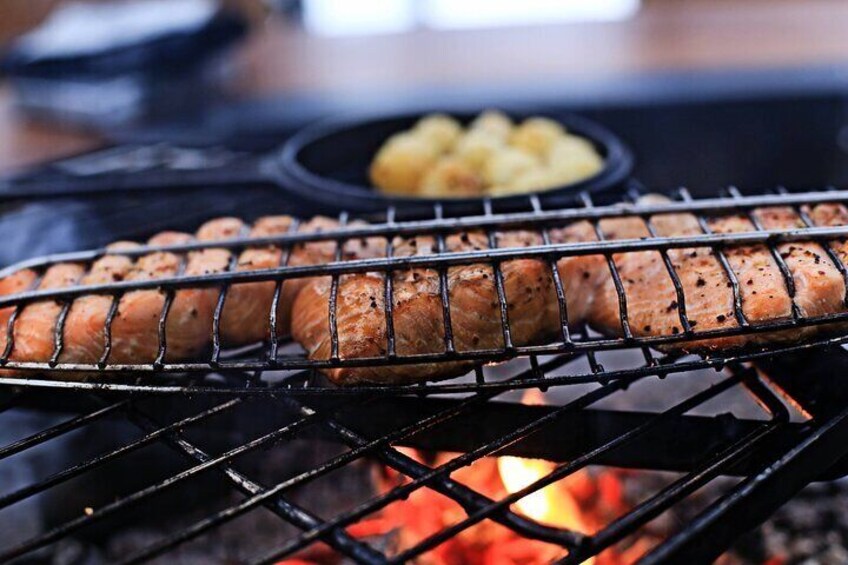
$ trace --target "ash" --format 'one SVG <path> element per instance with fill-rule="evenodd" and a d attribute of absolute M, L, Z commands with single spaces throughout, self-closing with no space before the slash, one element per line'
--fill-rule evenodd
<path fill-rule="evenodd" d="M 848 480 L 842 479 L 827 483 L 816 483 L 807 487 L 792 500 L 781 508 L 765 523 L 755 531 L 745 535 L 739 541 L 733 551 L 748 563 L 779 563 L 812 565 L 817 564 L 839 564 L 848 563 Z"/>

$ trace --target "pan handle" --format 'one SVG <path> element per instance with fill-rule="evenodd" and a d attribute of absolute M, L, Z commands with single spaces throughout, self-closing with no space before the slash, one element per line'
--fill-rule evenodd
<path fill-rule="evenodd" d="M 263 164 L 265 156 L 231 150 L 221 146 L 197 148 L 175 146 L 165 143 L 139 145 L 113 145 L 54 161 L 16 175 L 0 178 L 0 200 L 56 198 L 60 197 L 138 191 L 164 190 L 191 187 L 276 185 L 275 181 Z"/>

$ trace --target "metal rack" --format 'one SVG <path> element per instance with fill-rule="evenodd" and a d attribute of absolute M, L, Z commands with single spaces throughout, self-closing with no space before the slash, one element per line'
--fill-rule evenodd
<path fill-rule="evenodd" d="M 568 402 L 520 414 L 520 422 L 503 415 L 505 431 L 494 429 L 484 440 L 469 434 L 467 422 L 486 417 L 499 392 L 481 392 L 462 399 L 410 399 L 403 409 L 393 404 L 401 400 L 366 394 L 333 402 L 294 395 L 219 399 L 184 416 L 166 422 L 148 414 L 160 397 L 139 394 L 123 399 L 108 392 L 84 394 L 92 405 L 75 417 L 0 448 L 0 461 L 109 419 L 131 422 L 142 431 L 141 437 L 0 495 L 2 510 L 83 475 L 92 473 L 153 443 L 166 444 L 189 462 L 181 471 L 121 496 L 0 551 L 2 561 L 27 556 L 108 518 L 132 516 L 137 507 L 172 489 L 188 489 L 202 474 L 213 471 L 225 477 L 232 488 L 244 494 L 241 500 L 186 524 L 123 559 L 127 563 L 143 562 L 160 556 L 261 506 L 302 531 L 250 557 L 250 562 L 271 563 L 320 541 L 359 563 L 399 563 L 425 553 L 480 521 L 493 520 L 522 536 L 561 546 L 565 563 L 579 562 L 622 540 L 723 473 L 747 476 L 645 558 L 647 562 L 718 554 L 811 480 L 819 479 L 844 456 L 848 426 L 848 409 L 836 407 L 848 397 L 843 387 L 827 384 L 831 407 L 818 407 L 801 393 L 793 397 L 816 417 L 797 423 L 779 397 L 793 387 L 778 371 L 771 375 L 734 363 L 719 381 L 657 413 L 642 413 L 624 426 L 614 424 L 619 413 L 590 408 L 600 401 L 628 393 L 628 387 L 646 377 L 622 378 L 600 386 Z M 688 454 L 676 453 L 684 462 L 679 477 L 591 536 L 538 523 L 510 510 L 512 503 L 591 464 L 644 466 L 638 455 L 661 441 L 680 445 L 682 431 L 693 433 L 696 444 Z M 592 436 L 553 456 L 565 460 L 546 476 L 523 489 L 496 501 L 453 479 L 450 473 L 487 456 L 509 454 L 534 455 L 533 437 L 548 430 L 560 437 L 577 418 L 592 417 L 608 435 Z M 388 554 L 345 530 L 420 489 L 430 489 L 454 500 L 466 511 L 467 517 L 395 554 Z M 408 481 L 323 519 L 290 499 L 297 489 L 365 459 L 377 461 L 408 477 Z M 262 484 L 240 468 L 240 457 L 300 438 L 315 438 L 315 434 L 347 446 L 347 450 L 274 484 Z M 250 410 L 265 402 L 290 415 L 290 420 L 218 451 L 191 436 L 199 429 L 215 427 L 214 419 L 238 409 Z M 761 407 L 764 418 L 745 420 L 687 415 L 694 409 L 741 386 Z M 419 462 L 396 448 L 403 445 L 460 450 L 462 455 L 435 467 Z M 537 372 L 547 373 L 576 360 L 573 356 L 559 356 L 543 362 L 532 356 L 531 368 L 514 377 L 520 381 Z M 37 403 L 29 389 L 6 400 L 5 409 Z M 831 363 L 847 363 L 842 350 L 829 352 Z M 433 437 L 452 438 L 447 445 L 432 445 Z M 798 380 L 825 376 L 795 373 Z M 734 528 L 715 528 L 716 523 L 734 523 Z"/>
<path fill-rule="evenodd" d="M 520 383 L 479 380 L 472 383 L 444 382 L 385 387 L 358 387 L 353 393 L 368 391 L 377 394 L 456 392 L 549 386 L 649 374 L 659 365 L 665 374 L 709 367 L 822 345 L 841 343 L 842 338 L 754 351 L 733 352 L 708 358 L 653 357 L 648 348 L 690 341 L 826 324 L 848 320 L 848 311 L 813 317 L 800 317 L 793 299 L 793 317 L 766 321 L 749 321 L 744 315 L 738 282 L 723 249 L 743 245 L 766 245 L 778 259 L 777 243 L 800 241 L 827 242 L 848 237 L 848 226 L 814 227 L 800 207 L 807 204 L 848 202 L 848 191 L 743 196 L 734 189 L 729 197 L 694 200 L 681 188 L 675 201 L 663 204 L 596 206 L 583 194 L 584 208 L 543 211 L 537 199 L 529 198 L 530 212 L 493 214 L 491 202 L 485 202 L 483 215 L 446 219 L 437 205 L 432 220 L 396 221 L 392 209 L 383 222 L 360 227 L 346 226 L 344 215 L 339 229 L 312 234 L 293 231 L 281 236 L 143 247 L 116 252 L 133 258 L 161 250 L 179 253 L 208 248 L 227 248 L 235 254 L 250 246 L 275 245 L 285 250 L 280 268 L 246 271 L 229 270 L 219 273 L 29 291 L 0 297 L 0 308 L 15 307 L 7 327 L 7 348 L 0 356 L 1 367 L 25 371 L 78 371 L 104 374 L 94 383 L 1 377 L 0 383 L 37 386 L 156 391 L 164 393 L 184 391 L 180 385 L 109 383 L 108 374 L 136 374 L 289 371 L 277 388 L 287 386 L 322 394 L 348 394 L 347 389 L 329 389 L 314 378 L 316 368 L 395 365 L 458 360 L 501 361 L 534 354 L 587 353 L 592 364 L 589 372 L 542 378 L 534 377 Z M 412 268 L 432 268 L 440 272 L 442 306 L 445 324 L 445 351 L 437 353 L 401 355 L 395 351 L 390 298 L 386 300 L 387 340 L 386 355 L 378 357 L 340 358 L 335 315 L 339 276 L 347 273 L 388 272 Z M 61 314 L 54 330 L 55 351 L 50 362 L 10 361 L 16 313 L 26 304 L 43 299 L 61 302 L 65 314 L 74 298 L 88 294 L 113 296 L 113 303 L 106 322 L 105 353 L 98 364 L 60 363 L 64 318 Z M 500 263 L 516 258 L 537 258 L 550 264 L 563 328 L 561 339 L 548 344 L 513 345 Z M 682 331 L 676 335 L 634 336 L 629 326 L 626 295 L 612 254 L 649 250 L 660 252 L 677 293 Z M 504 347 L 490 350 L 455 351 L 445 270 L 453 265 L 490 264 L 494 270 Z M 562 283 L 553 264 L 560 258 L 583 255 L 605 255 L 619 299 L 622 337 L 598 336 L 585 331 L 571 335 Z M 328 360 L 307 359 L 302 353 L 281 352 L 284 337 L 276 335 L 276 308 L 284 279 L 330 275 L 333 281 L 329 300 L 332 353 Z M 719 260 L 732 287 L 737 327 L 696 331 L 686 316 L 683 286 L 668 256 L 668 249 L 708 246 Z M 128 291 L 158 289 L 168 296 L 159 318 L 159 351 L 153 363 L 110 364 L 111 325 L 121 296 Z M 167 357 L 166 321 L 174 294 L 181 288 L 216 287 L 221 288 L 211 330 L 210 356 L 206 361 L 168 362 Z M 237 283 L 276 281 L 276 290 L 268 318 L 270 338 L 266 346 L 233 356 L 221 351 L 220 317 L 230 288 Z M 694 213 L 706 233 L 694 236 L 644 238 L 636 240 L 604 240 L 597 224 L 604 219 L 636 216 L 647 220 L 658 213 Z M 808 225 L 783 231 L 767 231 L 756 221 L 752 232 L 715 234 L 709 231 L 705 216 L 709 214 L 750 213 L 754 208 L 791 205 Z M 429 256 L 393 257 L 390 244 L 385 258 L 342 261 L 340 251 L 346 241 L 367 238 L 391 238 L 414 234 L 435 234 L 441 253 Z M 293 245 L 319 241 L 337 242 L 337 260 L 323 265 L 289 266 L 286 261 Z M 23 268 L 40 271 L 61 262 L 89 263 L 111 252 L 103 249 L 49 256 L 0 270 L 0 278 Z M 599 235 L 599 241 L 552 244 L 546 230 L 578 220 L 590 220 Z M 596 352 L 642 347 L 647 356 L 644 364 L 610 372 L 594 363 Z M 451 253 L 444 252 L 444 236 L 474 229 L 489 234 L 491 249 Z M 495 232 L 512 228 L 534 230 L 543 234 L 544 244 L 525 248 L 496 248 Z M 205 383 L 191 387 L 253 395 L 263 389 L 255 387 L 221 387 Z M 781 259 L 777 263 L 790 297 L 795 297 L 791 273 Z M 830 259 L 848 281 L 848 271 L 826 244 Z M 391 277 L 385 276 L 385 296 L 392 294 Z"/>
<path fill-rule="evenodd" d="M 452 351 L 448 339 L 445 354 L 405 358 L 389 352 L 385 358 L 318 362 L 280 351 L 285 341 L 272 333 L 271 343 L 233 354 L 215 346 L 208 362 L 164 363 L 168 340 L 162 338 L 156 364 L 114 366 L 105 361 L 89 366 L 39 363 L 5 362 L 5 367 L 31 371 L 39 378 L 0 377 L 4 412 L 51 402 L 67 407 L 83 402 L 77 415 L 0 448 L 1 462 L 105 421 L 132 423 L 142 435 L 0 494 L 0 512 L 78 478 L 88 476 L 153 444 L 167 445 L 187 464 L 180 470 L 40 531 L 32 532 L 0 550 L 0 561 L 25 558 L 108 519 L 132 516 L 135 509 L 172 490 L 188 488 L 207 473 L 218 473 L 242 499 L 180 525 L 122 560 L 131 564 L 167 556 L 192 541 L 262 507 L 300 531 L 248 557 L 251 562 L 272 563 L 320 542 L 359 563 L 396 563 L 420 556 L 482 521 L 493 521 L 524 537 L 560 546 L 564 563 L 577 563 L 621 541 L 721 475 L 743 477 L 643 559 L 650 563 L 716 556 L 811 481 L 843 475 L 848 467 L 848 390 L 823 372 L 848 365 L 841 337 L 706 358 L 657 354 L 650 348 L 658 343 L 825 323 L 843 319 L 845 315 L 746 324 L 729 331 L 699 332 L 686 323 L 682 335 L 654 338 L 597 336 L 585 330 L 569 332 L 561 282 L 555 279 L 564 325 L 560 343 L 522 347 L 512 346 L 501 281 L 499 289 L 505 349 L 467 354 Z M 188 286 L 222 287 L 215 318 L 215 336 L 228 287 L 239 282 L 277 280 L 299 276 L 330 275 L 416 266 L 436 268 L 530 256 L 553 263 L 561 256 L 710 246 L 719 257 L 726 246 L 760 243 L 772 247 L 783 241 L 828 241 L 848 237 L 848 228 L 808 227 L 781 233 L 758 230 L 750 233 L 550 245 L 524 249 L 501 249 L 421 257 L 339 262 L 313 267 L 288 267 L 285 262 L 277 269 L 30 292 L 0 298 L 0 307 L 20 307 L 35 300 L 52 299 L 68 304 L 76 296 L 95 292 L 118 298 L 130 289 L 161 288 L 170 294 Z M 848 202 L 848 191 L 721 198 L 694 201 L 682 190 L 674 203 L 636 208 L 628 206 L 586 206 L 579 210 L 543 211 L 534 200 L 530 212 L 496 215 L 488 205 L 480 217 L 444 219 L 437 209 L 433 220 L 406 222 L 389 215 L 385 223 L 318 234 L 293 233 L 273 238 L 140 249 L 125 253 L 134 256 L 158 250 L 183 251 L 213 246 L 239 250 L 251 245 L 274 244 L 289 249 L 297 242 L 430 233 L 443 241 L 444 235 L 474 228 L 491 232 L 509 227 L 544 230 L 567 221 L 675 212 L 732 213 L 770 205 L 797 206 L 818 202 Z M 592 535 L 537 523 L 511 509 L 515 501 L 592 464 L 679 471 L 674 480 Z M 395 553 L 350 533 L 349 528 L 421 488 L 432 490 L 455 501 L 467 514 L 463 519 Z M 466 380 L 385 387 L 332 388 L 319 381 L 317 367 L 418 362 L 430 359 L 515 360 L 516 370 L 505 377 L 482 365 Z M 407 477 L 407 481 L 326 517 L 292 498 L 301 488 L 364 460 L 376 461 Z M 496 501 L 456 480 L 451 473 L 485 457 L 508 454 L 543 457 L 561 462 L 549 475 Z M 720 375 L 716 383 L 655 412 L 625 414 L 596 407 L 599 402 L 629 394 L 630 385 L 707 368 Z M 346 446 L 346 450 L 277 482 L 263 483 L 242 465 L 242 459 L 263 449 L 318 437 Z M 196 437 L 196 431 L 215 429 L 215 418 L 265 405 L 288 417 L 284 423 L 272 422 L 254 436 L 239 437 L 224 447 Z M 594 382 L 596 387 L 566 402 L 543 407 L 523 407 L 496 403 L 509 390 Z M 761 410 L 761 417 L 742 420 L 719 415 L 690 415 L 722 394 L 745 390 Z M 140 380 L 79 382 L 42 377 L 40 371 L 134 372 Z M 63 261 L 91 262 L 106 250 L 53 256 L 4 270 L 3 277 L 20 268 L 42 269 Z M 434 467 L 407 456 L 398 446 L 461 452 L 456 458 Z M 627 367 L 606 369 L 601 357 L 611 349 L 638 353 Z M 187 412 L 171 418 L 156 414 L 155 406 L 178 393 Z M 575 422 L 591 432 L 575 441 L 566 441 Z M 624 329 L 627 321 L 626 295 L 618 283 Z M 674 450 L 655 450 L 656 445 L 676 445 Z M 546 432 L 561 440 L 544 441 Z M 158 327 L 165 328 L 166 307 Z"/>

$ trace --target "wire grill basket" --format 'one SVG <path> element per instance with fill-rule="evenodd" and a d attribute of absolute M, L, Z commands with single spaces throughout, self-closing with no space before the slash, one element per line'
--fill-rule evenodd
<path fill-rule="evenodd" d="M 213 247 L 231 249 L 235 255 L 248 246 L 275 245 L 285 249 L 279 268 L 249 271 L 230 270 L 219 273 L 29 291 L 0 297 L 0 307 L 15 307 L 7 327 L 7 344 L 0 356 L 0 366 L 32 372 L 35 378 L 1 377 L 0 382 L 41 386 L 170 392 L 183 390 L 184 385 L 163 381 L 163 373 L 228 374 L 227 379 L 200 379 L 190 385 L 196 390 L 204 388 L 254 394 L 266 388 L 255 384 L 273 382 L 273 389 L 295 388 L 304 393 L 347 394 L 349 389 L 328 387 L 316 377 L 316 369 L 334 367 L 395 365 L 464 360 L 491 362 L 535 355 L 587 356 L 590 370 L 517 380 L 492 380 L 485 369 L 479 366 L 473 379 L 383 387 L 356 387 L 383 393 L 465 392 L 484 389 L 500 390 L 609 380 L 627 376 L 687 371 L 827 344 L 842 344 L 843 336 L 757 350 L 718 353 L 708 358 L 653 353 L 657 346 L 725 336 L 744 335 L 848 320 L 848 312 L 803 318 L 795 304 L 790 318 L 757 322 L 746 319 L 737 278 L 724 253 L 727 247 L 764 244 L 772 251 L 790 297 L 796 294 L 792 277 L 776 246 L 781 242 L 820 241 L 839 272 L 848 280 L 846 268 L 828 244 L 832 240 L 848 238 L 848 226 L 815 227 L 801 206 L 848 201 L 848 191 L 833 190 L 799 194 L 786 193 L 746 196 L 731 188 L 727 197 L 694 200 L 681 188 L 672 202 L 646 205 L 594 206 L 588 195 L 583 195 L 584 208 L 544 211 L 536 198 L 530 198 L 531 211 L 496 215 L 487 202 L 484 215 L 446 219 L 436 205 L 433 220 L 397 221 L 391 209 L 384 221 L 363 226 L 345 226 L 348 216 L 342 215 L 340 229 L 316 233 L 296 233 L 296 224 L 286 235 L 166 246 L 145 246 L 118 252 L 133 258 L 157 251 L 185 252 Z M 416 267 L 439 270 L 445 326 L 444 352 L 409 355 L 397 354 L 392 324 L 388 322 L 386 355 L 366 358 L 341 358 L 335 316 L 339 276 L 350 273 L 389 272 Z M 537 258 L 550 264 L 562 324 L 560 339 L 551 343 L 516 346 L 513 341 L 500 264 L 516 258 Z M 682 332 L 676 335 L 635 336 L 629 325 L 628 300 L 612 254 L 639 251 L 660 251 L 675 289 Z M 494 270 L 503 340 L 502 348 L 459 352 L 454 346 L 446 272 L 453 265 L 490 264 Z M 562 282 L 555 266 L 558 258 L 583 255 L 605 255 L 619 299 L 621 337 L 600 336 L 584 329 L 569 332 L 568 313 Z M 333 282 L 329 299 L 332 354 L 327 360 L 309 359 L 276 332 L 276 307 L 284 279 L 331 275 Z M 686 314 L 687 299 L 680 278 L 667 253 L 671 248 L 708 247 L 719 260 L 733 292 L 736 327 L 708 330 L 695 329 Z M 159 350 L 154 363 L 115 364 L 108 361 L 111 344 L 111 327 L 120 297 L 129 291 L 158 288 L 167 295 L 159 319 Z M 179 288 L 220 287 L 213 323 L 211 353 L 207 359 L 184 362 L 166 362 L 168 346 L 164 328 L 173 298 Z M 268 314 L 269 341 L 236 351 L 223 350 L 220 337 L 221 313 L 233 284 L 273 280 L 276 284 L 273 306 Z M 60 363 L 64 319 L 73 300 L 88 293 L 114 297 L 106 322 L 105 352 L 97 364 Z M 14 345 L 13 329 L 17 313 L 28 303 L 50 299 L 64 305 L 54 331 L 55 348 L 51 361 L 39 363 L 9 360 Z M 376 237 L 391 238 L 423 234 L 434 235 L 441 253 L 428 256 L 391 256 L 391 243 L 384 258 L 341 261 L 341 248 L 349 240 Z M 541 232 L 544 244 L 525 248 L 501 248 L 449 253 L 444 251 L 445 236 L 468 230 L 482 230 L 491 236 L 497 231 L 519 228 Z M 705 233 L 699 235 L 658 237 L 648 220 L 656 214 L 694 213 Z M 289 266 L 286 260 L 293 245 L 317 241 L 337 242 L 336 260 L 324 265 Z M 600 220 L 633 216 L 644 218 L 653 236 L 641 239 L 605 240 L 599 226 Z M 756 207 L 791 206 L 806 225 L 792 230 L 768 231 L 750 214 Z M 0 277 L 25 268 L 40 272 L 60 262 L 89 263 L 111 252 L 103 249 L 44 257 L 6 268 Z M 547 229 L 583 219 L 594 224 L 599 241 L 552 244 Z M 633 348 L 643 352 L 644 363 L 607 372 L 596 358 L 600 352 Z M 737 233 L 712 233 L 705 217 L 716 215 L 744 214 L 752 219 L 753 231 Z M 39 378 L 39 374 L 68 371 L 104 374 L 94 382 L 69 382 Z M 115 373 L 152 376 L 136 383 L 114 381 Z M 391 321 L 391 276 L 385 276 L 386 319 Z"/>

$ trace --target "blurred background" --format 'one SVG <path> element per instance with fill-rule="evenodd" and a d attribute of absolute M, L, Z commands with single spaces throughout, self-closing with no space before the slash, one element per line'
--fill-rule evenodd
<path fill-rule="evenodd" d="M 846 80 L 848 5 L 837 0 L 795 1 L 542 0 L 449 2 L 445 0 L 265 0 L 139 0 L 88 2 L 48 0 L 5 0 L 0 7 L 0 42 L 4 52 L 0 87 L 0 165 L 5 171 L 96 146 L 108 138 L 164 138 L 198 142 L 249 129 L 256 137 L 281 135 L 315 117 L 361 108 L 377 111 L 404 104 L 437 105 L 511 103 L 561 104 L 579 110 L 672 103 L 841 92 Z M 664 128 L 669 119 L 658 116 L 638 128 Z M 692 123 L 686 135 L 713 136 L 699 123 Z M 674 183 L 686 181 L 672 172 L 655 180 Z"/>
<path fill-rule="evenodd" d="M 203 207 L 195 195 L 180 207 L 186 222 L 196 222 L 227 205 L 250 215 L 252 210 L 233 203 L 233 184 L 243 187 L 240 202 L 253 194 L 263 205 L 303 214 L 315 212 L 286 191 L 279 179 L 251 192 L 285 140 L 302 127 L 323 117 L 425 110 L 516 108 L 529 113 L 551 110 L 576 113 L 596 120 L 620 136 L 635 153 L 634 177 L 655 190 L 685 185 L 697 193 L 713 194 L 730 184 L 754 191 L 783 184 L 791 188 L 814 188 L 848 181 L 848 3 L 837 0 L 546 0 L 450 2 L 446 0 L 112 0 L 106 1 L 4 0 L 0 6 L 0 194 L 7 212 L 33 206 L 35 196 L 54 196 L 50 205 L 72 214 L 77 208 L 55 197 L 63 193 L 120 191 L 143 181 L 161 188 L 187 184 L 208 189 Z M 74 236 L 26 241 L 28 253 L 78 244 L 96 244 L 118 234 L 113 226 L 100 231 L 74 228 Z M 229 186 L 229 200 L 213 207 L 213 186 Z M 40 229 L 54 229 L 47 214 Z"/>

